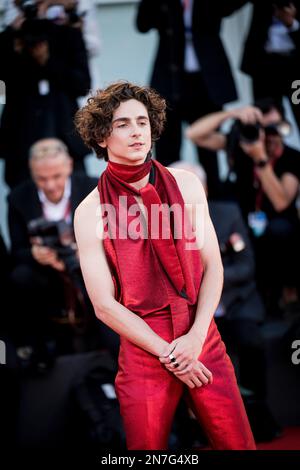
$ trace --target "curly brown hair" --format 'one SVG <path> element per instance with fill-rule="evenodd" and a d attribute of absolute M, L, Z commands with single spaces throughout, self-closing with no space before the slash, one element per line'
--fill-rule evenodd
<path fill-rule="evenodd" d="M 109 136 L 112 130 L 112 120 L 114 112 L 122 102 L 134 99 L 143 103 L 148 112 L 150 122 L 152 138 L 152 142 L 156 141 L 162 132 L 166 118 L 166 101 L 153 89 L 146 86 L 139 86 L 126 81 L 118 81 L 110 85 L 104 89 L 97 90 L 94 95 L 88 98 L 86 105 L 75 113 L 74 123 L 78 132 L 87 146 L 95 151 L 98 157 L 108 160 L 107 149 L 99 146 L 99 143 Z"/>

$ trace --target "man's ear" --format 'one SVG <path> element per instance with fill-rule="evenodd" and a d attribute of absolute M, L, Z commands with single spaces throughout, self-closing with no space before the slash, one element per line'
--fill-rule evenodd
<path fill-rule="evenodd" d="M 103 148 L 106 148 L 107 146 L 107 144 L 105 140 L 101 142 L 98 142 L 98 145 Z"/>

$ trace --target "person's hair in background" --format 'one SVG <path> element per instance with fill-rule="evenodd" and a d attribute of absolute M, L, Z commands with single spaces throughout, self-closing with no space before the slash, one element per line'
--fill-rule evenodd
<path fill-rule="evenodd" d="M 281 101 L 282 100 L 277 100 L 271 97 L 267 97 L 256 100 L 253 105 L 261 110 L 261 111 L 264 115 L 269 113 L 270 111 L 274 109 L 278 111 L 283 119 L 285 119 L 285 113 L 283 105 Z"/>
<path fill-rule="evenodd" d="M 166 102 L 158 93 L 149 87 L 143 86 L 138 86 L 125 81 L 121 81 L 110 85 L 104 89 L 97 90 L 94 95 L 88 98 L 87 104 L 76 113 L 74 122 L 77 130 L 87 146 L 95 151 L 98 158 L 103 158 L 108 161 L 107 149 L 99 146 L 99 143 L 110 135 L 112 128 L 112 119 L 114 111 L 118 108 L 121 103 L 129 100 L 134 99 L 144 104 L 148 112 L 151 127 L 152 137 L 152 142 L 156 141 L 162 133 L 164 127 L 165 119 Z"/>
<path fill-rule="evenodd" d="M 63 154 L 69 157 L 68 149 L 64 142 L 56 138 L 48 138 L 39 140 L 32 145 L 29 150 L 29 161 L 31 165 L 34 161 L 39 161 L 45 158 L 55 157 L 59 154 Z"/>

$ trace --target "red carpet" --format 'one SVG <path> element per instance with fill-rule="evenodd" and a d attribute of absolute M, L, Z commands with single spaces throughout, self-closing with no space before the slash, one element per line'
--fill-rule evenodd
<path fill-rule="evenodd" d="M 300 427 L 290 427 L 283 430 L 282 436 L 279 437 L 270 442 L 262 443 L 257 444 L 257 449 L 260 450 L 300 450 Z"/>

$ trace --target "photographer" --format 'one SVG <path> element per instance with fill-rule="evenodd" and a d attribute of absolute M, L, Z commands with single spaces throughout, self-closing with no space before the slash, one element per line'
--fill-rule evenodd
<path fill-rule="evenodd" d="M 255 100 L 260 99 L 266 96 L 272 96 L 279 100 L 284 96 L 288 97 L 295 116 L 299 128 L 300 126 L 300 107 L 291 101 L 292 91 L 292 82 L 298 78 L 300 43 L 300 4 L 299 0 L 252 0 L 253 6 L 253 13 L 248 38 L 246 39 L 241 69 L 252 77 L 253 89 Z"/>
<path fill-rule="evenodd" d="M 296 203 L 299 188 L 300 168 L 300 157 L 299 152 L 285 145 L 283 140 L 289 129 L 289 125 L 284 119 L 283 111 L 280 105 L 271 99 L 266 99 L 257 103 L 256 107 L 248 107 L 212 114 L 197 121 L 187 129 L 186 135 L 200 146 L 215 150 L 226 150 L 229 164 L 228 178 L 224 186 L 224 198 L 236 200 L 240 205 L 242 212 L 250 227 L 256 255 L 257 267 L 257 279 L 262 293 L 270 299 L 270 309 L 277 309 L 279 295 L 284 286 L 284 299 L 286 303 L 296 300 L 297 270 L 299 255 L 298 237 L 299 233 L 299 224 Z M 234 119 L 235 121 L 229 134 L 227 135 L 218 130 L 227 119 Z"/>
<path fill-rule="evenodd" d="M 3 68 L 1 78 L 6 83 L 6 103 L 1 117 L 0 136 L 0 156 L 5 162 L 5 179 L 8 185 L 12 188 L 29 177 L 28 166 L 28 151 L 30 147 L 36 140 L 54 136 L 64 141 L 68 147 L 73 159 L 76 170 L 84 171 L 84 158 L 89 152 L 78 135 L 74 132 L 73 117 L 78 108 L 77 99 L 81 96 L 85 96 L 90 86 L 90 77 L 87 59 L 87 54 L 80 29 L 62 25 L 58 25 L 49 20 L 36 18 L 33 10 L 25 19 L 21 17 L 3 31 L 0 35 L 0 53 L 3 61 L 7 66 Z"/>
<path fill-rule="evenodd" d="M 16 341 L 19 347 L 28 346 L 32 349 L 42 350 L 52 332 L 50 318 L 58 313 L 65 305 L 65 295 L 62 275 L 74 281 L 73 271 L 76 271 L 76 248 L 74 244 L 72 224 L 73 216 L 76 207 L 96 184 L 95 180 L 83 174 L 72 174 L 72 160 L 64 143 L 55 138 L 38 140 L 30 149 L 30 169 L 32 180 L 23 183 L 14 189 L 8 197 L 8 211 L 13 267 L 11 278 L 13 296 L 12 300 L 13 314 L 15 318 L 16 331 L 11 332 L 17 336 Z M 62 241 L 54 243 L 55 239 L 52 227 L 52 236 L 43 237 L 43 230 L 51 223 L 58 233 L 60 228 L 64 228 Z M 60 248 L 66 243 L 65 252 Z"/>

